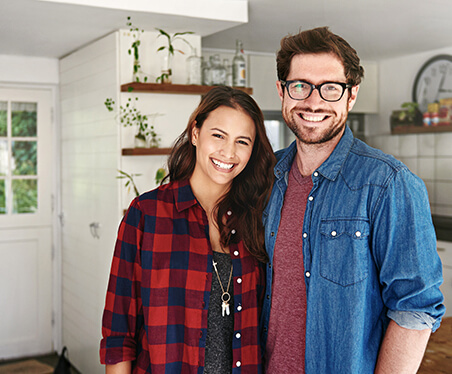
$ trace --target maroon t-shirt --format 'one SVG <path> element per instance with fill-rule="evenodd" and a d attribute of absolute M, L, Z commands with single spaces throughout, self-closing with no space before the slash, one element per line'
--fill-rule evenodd
<path fill-rule="evenodd" d="M 273 266 L 272 302 L 268 331 L 268 336 L 266 348 L 266 373 L 304 373 L 305 363 L 305 350 L 306 292 L 304 276 L 302 245 L 302 229 L 307 200 L 313 185 L 311 176 L 303 178 L 299 170 L 295 159 L 289 174 L 288 186 L 285 195 L 281 219 L 274 249 Z"/>

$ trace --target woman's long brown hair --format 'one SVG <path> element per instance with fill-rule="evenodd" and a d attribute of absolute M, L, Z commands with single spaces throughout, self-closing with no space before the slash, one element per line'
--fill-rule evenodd
<path fill-rule="evenodd" d="M 254 257 L 263 262 L 269 261 L 264 244 L 264 230 L 262 222 L 262 214 L 269 197 L 273 182 L 273 168 L 275 164 L 275 159 L 272 148 L 266 134 L 263 115 L 255 101 L 247 94 L 241 91 L 224 86 L 220 86 L 212 89 L 203 97 L 199 105 L 190 118 L 187 127 L 175 142 L 168 160 L 169 173 L 167 178 L 172 181 L 189 179 L 194 171 L 196 160 L 196 150 L 191 141 L 191 136 L 194 125 L 200 129 L 209 114 L 220 106 L 224 106 L 240 110 L 249 115 L 255 125 L 256 134 L 251 156 L 245 168 L 233 181 L 230 189 L 227 194 L 218 201 L 216 207 L 217 223 L 219 228 L 221 245 L 225 247 L 242 239 L 247 249 Z M 230 209 L 234 213 L 225 220 L 225 216 Z M 235 234 L 231 233 L 234 228 Z"/>

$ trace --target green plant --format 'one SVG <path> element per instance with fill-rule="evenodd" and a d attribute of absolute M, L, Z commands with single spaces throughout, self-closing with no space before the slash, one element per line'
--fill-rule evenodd
<path fill-rule="evenodd" d="M 136 185 L 134 181 L 134 177 L 141 176 L 141 174 L 132 174 L 134 173 L 129 174 L 121 170 L 119 170 L 117 171 L 121 174 L 115 178 L 120 179 L 127 179 L 125 186 L 126 187 L 128 192 L 130 192 L 130 190 L 132 187 L 136 196 L 139 196 L 139 192 Z"/>
<path fill-rule="evenodd" d="M 171 59 L 174 55 L 176 51 L 180 53 L 183 54 L 185 53 L 180 49 L 175 48 L 174 44 L 177 40 L 181 40 L 191 47 L 192 47 L 189 41 L 182 37 L 184 35 L 193 34 L 195 33 L 190 31 L 184 32 L 178 32 L 172 35 L 172 36 L 163 30 L 158 28 L 155 29 L 159 31 L 158 38 L 162 36 L 167 38 L 167 45 L 162 46 L 157 49 L 157 53 L 163 50 L 167 50 L 168 69 L 162 72 L 160 76 L 156 78 L 156 82 L 160 82 L 162 83 L 168 80 L 172 74 L 171 68 L 170 67 Z"/>
<path fill-rule="evenodd" d="M 148 122 L 152 121 L 157 117 L 164 114 L 156 113 L 147 115 L 141 113 L 141 111 L 136 108 L 131 98 L 129 97 L 125 106 L 120 105 L 118 114 L 120 123 L 125 127 L 130 126 L 136 126 L 138 130 L 135 137 L 144 141 L 149 138 L 149 143 L 151 147 L 158 147 L 159 145 L 160 139 L 154 128 L 154 126 Z M 107 98 L 104 103 L 108 111 L 115 111 L 115 101 L 111 98 Z M 138 101 L 138 97 L 135 97 L 135 102 Z"/>
<path fill-rule="evenodd" d="M 156 172 L 155 177 L 155 181 L 158 186 L 165 177 L 166 177 L 167 173 L 167 171 L 163 168 L 159 168 Z"/>
<path fill-rule="evenodd" d="M 146 76 L 141 69 L 139 50 L 141 44 L 140 37 L 144 30 L 138 28 L 133 26 L 129 16 L 127 17 L 127 21 L 126 25 L 129 27 L 129 31 L 131 32 L 134 39 L 131 46 L 128 51 L 129 55 L 133 55 L 133 79 L 136 83 L 140 81 L 140 74 L 142 75 L 145 82 L 148 80 L 147 74 Z"/>
<path fill-rule="evenodd" d="M 412 122 L 414 121 L 419 110 L 419 104 L 415 102 L 406 102 L 401 105 L 402 110 L 399 113 L 398 117 L 399 121 L 404 122 Z"/>

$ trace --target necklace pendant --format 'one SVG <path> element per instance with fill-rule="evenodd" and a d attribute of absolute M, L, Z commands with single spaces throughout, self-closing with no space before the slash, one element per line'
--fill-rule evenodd
<path fill-rule="evenodd" d="M 230 315 L 230 311 L 229 304 L 228 302 L 223 301 L 222 306 L 222 315 L 224 318 L 225 314 L 227 315 Z"/>

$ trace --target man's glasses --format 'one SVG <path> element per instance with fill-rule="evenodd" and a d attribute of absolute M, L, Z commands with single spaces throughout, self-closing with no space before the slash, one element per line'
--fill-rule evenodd
<path fill-rule="evenodd" d="M 329 102 L 334 102 L 339 101 L 342 97 L 346 89 L 353 87 L 351 84 L 334 82 L 327 82 L 317 85 L 305 81 L 297 80 L 290 80 L 286 81 L 280 80 L 282 86 L 286 88 L 290 98 L 294 100 L 304 100 L 308 98 L 312 93 L 314 89 L 317 89 L 322 99 Z"/>

